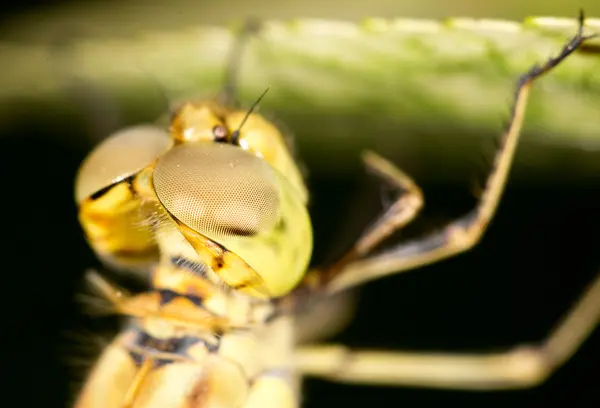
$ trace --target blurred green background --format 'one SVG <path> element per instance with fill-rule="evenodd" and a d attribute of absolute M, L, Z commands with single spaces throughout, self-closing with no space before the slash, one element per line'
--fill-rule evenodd
<path fill-rule="evenodd" d="M 463 0 L 384 1 L 380 0 L 368 2 L 355 0 L 340 1 L 294 0 L 281 1 L 265 0 L 246 1 L 242 0 L 200 1 L 185 0 L 159 1 L 137 0 L 120 1 L 116 0 L 98 0 L 94 1 L 66 2 L 62 5 L 49 5 L 30 10 L 26 15 L 20 15 L 6 24 L 2 36 L 7 39 L 20 39 L 45 42 L 52 30 L 61 31 L 65 25 L 72 25 L 90 33 L 107 36 L 120 36 L 142 31 L 178 30 L 202 24 L 228 24 L 235 20 L 242 20 L 252 15 L 262 19 L 284 19 L 313 18 L 337 20 L 361 20 L 367 17 L 397 18 L 401 17 L 437 19 L 451 17 L 469 17 L 520 20 L 530 16 L 559 16 L 570 17 L 576 14 L 579 8 L 584 8 L 590 16 L 600 16 L 600 4 L 593 0 L 582 0 L 575 3 L 562 0 L 532 0 L 528 1 L 508 0 L 502 2 Z"/>
<path fill-rule="evenodd" d="M 415 176 L 460 180 L 471 170 L 485 140 L 493 137 L 506 119 L 516 77 L 531 66 L 556 52 L 575 28 L 575 23 L 529 21 L 521 25 L 527 15 L 576 17 L 578 9 L 558 2 L 513 2 L 487 8 L 483 4 L 427 2 L 418 5 L 406 2 L 373 4 L 328 3 L 322 8 L 310 3 L 178 2 L 163 3 L 106 1 L 76 3 L 33 10 L 5 21 L 0 46 L 3 65 L 0 80 L 0 127 L 21 120 L 45 120 L 52 129 L 63 125 L 59 118 L 67 115 L 74 126 L 87 126 L 87 135 L 96 141 L 125 124 L 153 120 L 166 110 L 167 102 L 183 97 L 211 97 L 220 89 L 229 51 L 235 38 L 229 27 L 251 16 L 267 21 L 265 28 L 245 49 L 240 64 L 240 95 L 247 105 L 269 85 L 273 87 L 261 107 L 282 121 L 294 136 L 302 158 L 312 171 L 346 175 L 360 171 L 356 158 L 362 148 L 374 148 L 403 163 L 403 168 Z M 600 123 L 595 108 L 599 101 L 600 61 L 594 50 L 578 55 L 538 85 L 530 104 L 525 134 L 515 170 L 518 177 L 545 179 L 548 170 L 557 171 L 556 163 L 562 163 L 558 177 L 586 177 L 597 170 Z M 464 17 L 514 18 L 517 22 L 504 24 L 465 20 Z M 431 160 L 444 160 L 447 171 L 440 173 L 427 164 Z M 414 22 L 413 18 L 463 17 L 459 19 Z M 600 15 L 599 5 L 587 4 L 588 16 Z M 590 29 L 600 29 L 600 20 L 591 20 Z M 80 132 L 73 143 L 80 143 L 84 133 Z M 591 46 L 600 47 L 599 39 Z"/>
<path fill-rule="evenodd" d="M 530 23 L 520 27 L 454 20 L 433 21 L 450 17 L 509 19 L 521 24 L 527 16 L 575 17 L 582 6 L 590 17 L 600 18 L 598 1 L 420 1 L 326 2 L 322 1 L 255 1 L 92 1 L 16 4 L 3 10 L 0 31 L 0 169 L 3 179 L 2 212 L 5 216 L 4 230 L 9 242 L 4 253 L 6 327 L 4 369 L 20 406 L 66 406 L 74 386 L 84 381 L 85 369 L 71 369 L 79 359 L 90 365 L 99 334 L 74 301 L 84 269 L 98 264 L 82 237 L 72 197 L 72 184 L 78 165 L 93 146 L 113 130 L 129 124 L 153 121 L 166 110 L 168 100 L 190 95 L 213 96 L 219 89 L 232 37 L 230 27 L 250 16 L 273 21 L 246 49 L 240 69 L 240 92 L 244 103 L 251 103 L 267 85 L 273 85 L 260 110 L 276 119 L 294 136 L 312 193 L 311 213 L 315 229 L 315 264 L 335 258 L 389 200 L 377 181 L 364 175 L 358 153 L 367 146 L 385 154 L 415 178 L 425 190 L 427 205 L 422 218 L 396 239 L 426 232 L 471 208 L 473 179 L 485 174 L 485 160 L 507 118 L 515 77 L 531 65 L 557 52 L 574 30 L 574 21 L 566 25 Z M 367 285 L 362 291 L 356 321 L 335 339 L 354 346 L 424 350 L 500 350 L 518 343 L 539 341 L 594 275 L 598 264 L 597 244 L 600 167 L 600 58 L 596 41 L 585 53 L 580 53 L 536 85 L 508 191 L 489 231 L 475 250 L 445 262 Z M 594 405 L 600 366 L 597 333 L 566 367 L 539 389 L 509 392 L 475 393 L 345 386 L 310 379 L 305 387 L 305 406 L 424 406 L 456 403 L 464 406 L 545 406 L 567 398 L 571 406 Z M 433 19 L 419 28 L 377 20 L 364 23 L 369 17 Z M 309 18 L 326 19 L 317 25 Z"/>

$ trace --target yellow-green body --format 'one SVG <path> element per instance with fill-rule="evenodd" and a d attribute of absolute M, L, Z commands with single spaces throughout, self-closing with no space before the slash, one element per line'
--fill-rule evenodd
<path fill-rule="evenodd" d="M 298 379 L 293 370 L 294 324 L 291 316 L 276 317 L 272 299 L 283 296 L 296 286 L 306 271 L 312 249 L 312 230 L 306 206 L 308 195 L 301 176 L 279 131 L 260 116 L 251 113 L 240 129 L 246 111 L 229 111 L 225 106 L 208 102 L 184 104 L 174 115 L 169 132 L 143 126 L 126 130 L 107 140 L 85 160 L 77 180 L 76 195 L 80 210 L 79 217 L 89 242 L 102 259 L 117 267 L 147 271 L 149 292 L 129 296 L 94 274 L 91 279 L 96 288 L 114 304 L 116 311 L 129 317 L 129 323 L 101 355 L 75 405 L 84 408 L 138 407 L 143 408 L 215 407 L 282 408 L 297 406 Z M 179 190 L 187 185 L 170 179 L 165 182 L 159 176 L 176 174 L 183 162 L 160 160 L 182 146 L 191 146 L 191 153 L 208 152 L 223 154 L 213 165 L 225 173 L 227 166 L 245 160 L 252 164 L 258 159 L 266 164 L 264 175 L 274 175 L 272 183 L 278 194 L 274 226 L 249 235 L 200 233 L 194 226 L 203 220 L 181 221 L 199 204 Z M 229 138 L 238 129 L 235 142 L 212 139 L 223 130 Z M 236 184 L 238 174 L 235 168 L 229 177 Z M 230 208 L 234 222 L 237 206 L 233 203 Z M 203 165 L 192 160 L 188 167 Z M 178 204 L 182 197 L 187 198 L 183 206 Z M 259 171 L 242 167 L 239 171 Z M 261 207 L 247 211 L 267 211 Z M 188 179 L 194 175 L 183 172 Z"/>

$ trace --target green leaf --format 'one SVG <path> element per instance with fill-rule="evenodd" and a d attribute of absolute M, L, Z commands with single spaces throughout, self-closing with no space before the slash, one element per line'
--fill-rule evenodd
<path fill-rule="evenodd" d="M 441 21 L 368 19 L 359 24 L 339 21 L 307 20 L 265 22 L 262 31 L 248 43 L 241 60 L 239 81 L 242 100 L 249 105 L 269 84 L 272 88 L 261 104 L 262 112 L 269 112 L 295 135 L 297 145 L 312 171 L 345 172 L 357 169 L 360 149 L 373 148 L 396 160 L 402 167 L 423 177 L 440 175 L 440 168 L 430 163 L 444 163 L 443 178 L 472 167 L 483 136 L 490 137 L 500 132 L 508 115 L 515 79 L 532 65 L 556 54 L 577 29 L 576 19 L 531 18 L 522 23 L 489 20 L 451 19 Z M 65 91 L 70 75 L 103 92 L 118 109 L 126 113 L 126 121 L 152 120 L 166 104 L 162 92 L 171 100 L 189 96 L 212 97 L 220 90 L 227 59 L 234 37 L 232 29 L 206 26 L 173 32 L 156 33 L 121 39 L 82 39 L 61 48 L 45 44 L 0 43 L 0 54 L 6 63 L 0 81 L 0 127 L 8 126 L 14 117 L 51 118 L 59 112 L 81 109 Z M 579 174 L 600 173 L 600 114 L 600 40 L 594 39 L 584 51 L 575 54 L 561 66 L 538 82 L 527 112 L 525 133 L 517 162 L 521 169 L 535 170 L 532 174 L 553 170 Z M 587 19 L 589 32 L 600 32 L 600 19 Z M 48 126 L 66 126 L 58 119 Z"/>

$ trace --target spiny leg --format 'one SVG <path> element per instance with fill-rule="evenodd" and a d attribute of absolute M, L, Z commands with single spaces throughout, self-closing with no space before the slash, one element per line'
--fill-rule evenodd
<path fill-rule="evenodd" d="M 381 215 L 371 227 L 364 232 L 352 249 L 344 258 L 357 258 L 365 255 L 371 251 L 376 245 L 384 240 L 388 237 L 395 231 L 403 227 L 412 221 L 420 211 L 423 205 L 423 195 L 421 190 L 410 178 L 394 165 L 373 152 L 367 152 L 363 155 L 363 159 L 368 167 L 391 185 L 401 190 L 400 195 L 394 203 Z"/>
<path fill-rule="evenodd" d="M 216 100 L 222 105 L 237 108 L 241 107 L 238 98 L 238 86 L 237 81 L 239 77 L 239 69 L 241 65 L 242 54 L 248 40 L 259 31 L 260 27 L 259 21 L 252 18 L 245 20 L 241 29 L 234 40 L 234 44 L 230 51 L 228 58 L 223 87 Z"/>
<path fill-rule="evenodd" d="M 517 144 L 525 113 L 527 101 L 531 87 L 537 78 L 550 71 L 564 60 L 587 40 L 593 36 L 583 36 L 583 12 L 581 12 L 579 29 L 577 33 L 565 46 L 556 58 L 550 58 L 542 67 L 536 65 L 518 79 L 510 120 L 506 130 L 501 136 L 499 146 L 495 156 L 492 169 L 485 183 L 484 190 L 477 204 L 473 210 L 450 223 L 441 230 L 417 239 L 402 243 L 370 258 L 344 263 L 345 257 L 331 268 L 312 275 L 312 285 L 323 288 L 327 291 L 337 291 L 388 275 L 408 270 L 420 266 L 432 263 L 470 249 L 479 242 L 495 212 L 505 185 Z M 371 248 L 380 242 L 372 242 Z M 314 276 L 318 276 L 316 286 Z M 381 235 L 382 239 L 388 235 Z"/>
<path fill-rule="evenodd" d="M 333 278 L 351 262 L 369 253 L 373 248 L 392 234 L 409 223 L 417 216 L 423 205 L 423 193 L 413 180 L 390 162 L 373 152 L 368 151 L 363 154 L 363 159 L 368 169 L 372 171 L 394 188 L 399 191 L 398 197 L 392 204 L 360 237 L 350 250 L 336 263 L 325 271 L 314 270 L 309 273 L 304 283 L 310 287 L 314 285 L 319 286 Z"/>
<path fill-rule="evenodd" d="M 583 295 L 549 335 L 546 339 L 536 346 L 517 347 L 505 352 L 478 355 L 472 354 L 417 353 L 349 350 L 342 345 L 320 345 L 302 348 L 298 351 L 296 362 L 298 371 L 304 374 L 321 377 L 340 382 L 395 386 L 409 386 L 473 390 L 508 389 L 533 387 L 543 382 L 556 370 L 572 357 L 600 321 L 600 274 Z"/>

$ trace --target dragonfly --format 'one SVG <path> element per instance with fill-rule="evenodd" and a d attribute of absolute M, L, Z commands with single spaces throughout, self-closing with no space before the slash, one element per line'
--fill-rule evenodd
<path fill-rule="evenodd" d="M 236 63 L 231 63 L 224 89 L 215 100 L 185 100 L 172 110 L 167 128 L 140 124 L 117 132 L 99 144 L 81 164 L 74 187 L 78 216 L 89 245 L 107 266 L 121 270 L 141 271 L 149 282 L 146 290 L 132 294 L 93 270 L 86 277 L 96 292 L 111 305 L 112 312 L 126 317 L 126 324 L 99 356 L 76 400 L 75 408 L 116 407 L 190 407 L 291 408 L 300 406 L 302 377 L 311 376 L 344 383 L 390 386 L 414 386 L 464 390 L 528 388 L 542 383 L 574 354 L 600 320 L 600 276 L 595 279 L 571 309 L 539 345 L 486 354 L 421 353 L 351 349 L 341 344 L 302 344 L 297 340 L 305 328 L 299 326 L 300 317 L 322 318 L 313 314 L 320 304 L 366 282 L 439 261 L 471 249 L 479 242 L 495 213 L 506 184 L 524 120 L 529 92 L 536 81 L 564 62 L 592 36 L 583 34 L 584 16 L 581 11 L 578 30 L 555 57 L 534 66 L 517 78 L 510 120 L 500 136 L 491 169 L 475 207 L 437 231 L 396 244 L 377 253 L 374 249 L 417 217 L 425 201 L 421 189 L 408 175 L 374 151 L 362 155 L 367 167 L 398 192 L 394 200 L 364 232 L 340 259 L 326 266 L 309 269 L 313 247 L 312 226 L 307 206 L 310 194 L 281 129 L 255 111 L 268 89 L 246 111 L 235 98 Z M 257 27 L 244 29 L 238 44 Z"/>

